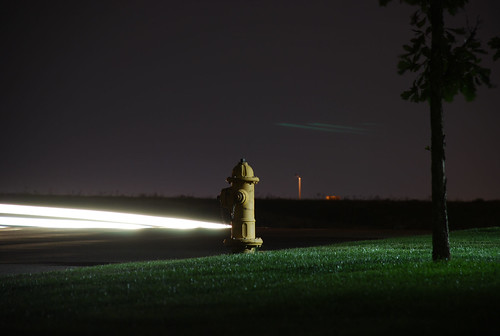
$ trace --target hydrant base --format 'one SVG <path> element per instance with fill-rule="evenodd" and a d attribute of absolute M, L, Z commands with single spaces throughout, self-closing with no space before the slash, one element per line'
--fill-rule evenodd
<path fill-rule="evenodd" d="M 263 244 L 263 240 L 260 238 L 249 239 L 245 238 L 231 238 L 229 239 L 225 239 L 223 243 L 232 250 L 233 253 L 252 253 L 257 251 Z"/>

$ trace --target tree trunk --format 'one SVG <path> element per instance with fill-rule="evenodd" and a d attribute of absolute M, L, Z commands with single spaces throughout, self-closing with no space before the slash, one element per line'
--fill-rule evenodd
<path fill-rule="evenodd" d="M 430 64 L 430 102 L 431 136 L 431 165 L 432 187 L 432 222 L 433 228 L 432 241 L 433 247 L 432 256 L 433 260 L 450 260 L 449 233 L 448 225 L 445 166 L 445 138 L 443 130 L 443 110 L 442 106 L 443 94 L 443 79 L 444 69 L 443 60 L 444 56 L 443 49 L 444 42 L 443 37 L 444 26 L 443 19 L 443 9 L 442 0 L 434 0 L 430 2 L 430 14 L 432 30 L 431 55 Z"/>

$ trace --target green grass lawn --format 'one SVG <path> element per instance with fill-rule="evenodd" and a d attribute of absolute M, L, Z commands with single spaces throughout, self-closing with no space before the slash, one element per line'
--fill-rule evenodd
<path fill-rule="evenodd" d="M 310 335 L 426 335 L 430 334 L 455 335 L 500 335 L 500 227 L 451 232 L 452 261 L 435 263 L 431 261 L 431 237 L 427 236 L 347 243 L 321 247 L 262 252 L 256 254 L 224 255 L 204 258 L 109 265 L 29 275 L 8 276 L 0 278 L 0 330 L 28 334 L 47 332 L 54 334 L 99 334 L 170 335 L 204 334 L 241 335 L 297 334 Z"/>

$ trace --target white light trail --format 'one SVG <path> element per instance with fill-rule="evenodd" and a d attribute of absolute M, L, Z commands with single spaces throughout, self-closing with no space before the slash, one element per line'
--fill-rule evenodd
<path fill-rule="evenodd" d="M 228 229 L 230 225 L 176 218 L 131 214 L 115 212 L 75 209 L 33 206 L 6 204 L 0 204 L 0 214 L 14 216 L 0 216 L 0 225 L 17 226 L 31 226 L 61 228 L 105 228 L 128 229 L 153 228 L 188 229 L 202 228 L 211 229 Z M 21 216 L 34 216 L 32 217 L 19 217 Z M 47 217 L 45 218 L 32 218 L 34 217 Z"/>
<path fill-rule="evenodd" d="M 51 228 L 72 228 L 76 229 L 99 228 L 122 229 L 132 230 L 137 229 L 148 228 L 144 225 L 127 224 L 125 223 L 103 222 L 82 220 L 60 219 L 33 218 L 25 217 L 8 217 L 0 216 L 0 222 L 2 225 L 11 226 L 36 227 Z"/>

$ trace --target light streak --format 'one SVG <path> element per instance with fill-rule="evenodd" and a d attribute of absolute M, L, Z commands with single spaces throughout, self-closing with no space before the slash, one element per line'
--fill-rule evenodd
<path fill-rule="evenodd" d="M 306 129 L 311 130 L 327 132 L 336 133 L 353 134 L 362 135 L 367 134 L 367 130 L 363 128 L 347 126 L 340 125 L 336 125 L 321 123 L 308 123 L 304 125 L 299 124 L 285 123 L 278 123 L 275 125 L 286 127 Z"/>
<path fill-rule="evenodd" d="M 92 228 L 115 229 L 122 229 L 131 230 L 145 228 L 148 226 L 122 223 L 92 221 L 82 220 L 60 219 L 33 218 L 25 217 L 10 217 L 0 216 L 0 224 L 8 226 L 14 226 L 52 228 L 61 228 L 84 229 Z"/>
<path fill-rule="evenodd" d="M 103 211 L 76 209 L 48 207 L 6 204 L 0 204 L 0 214 L 14 216 L 0 216 L 0 225 L 17 226 L 31 226 L 61 228 L 105 228 L 128 229 L 153 228 L 186 229 L 204 228 L 209 229 L 227 229 L 231 225 L 175 218 Z M 32 216 L 30 217 L 19 217 L 21 216 Z"/>
<path fill-rule="evenodd" d="M 309 123 L 308 125 L 322 128 L 326 131 L 329 131 L 341 133 L 362 134 L 366 134 L 366 129 L 357 127 L 348 126 L 340 125 L 336 125 L 321 123 Z"/>

